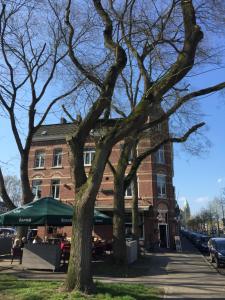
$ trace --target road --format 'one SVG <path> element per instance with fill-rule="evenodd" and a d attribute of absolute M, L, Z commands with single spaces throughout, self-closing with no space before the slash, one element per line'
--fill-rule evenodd
<path fill-rule="evenodd" d="M 183 253 L 158 253 L 154 255 L 153 264 L 151 268 L 156 270 L 155 274 L 154 273 L 150 276 L 149 281 L 152 284 L 164 288 L 166 293 L 165 298 L 172 299 L 212 299 L 225 299 L 225 276 L 218 273 L 216 269 L 209 263 L 205 257 L 200 254 L 196 248 L 186 239 L 182 239 L 182 243 Z M 156 274 L 157 270 L 159 270 L 159 274 Z"/>

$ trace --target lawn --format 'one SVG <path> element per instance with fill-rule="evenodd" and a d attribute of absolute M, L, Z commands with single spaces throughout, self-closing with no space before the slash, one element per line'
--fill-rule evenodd
<path fill-rule="evenodd" d="M 113 299 L 118 300 L 143 300 L 160 299 L 163 295 L 162 291 L 156 288 L 150 287 L 145 286 L 140 284 L 111 284 L 101 283 L 97 282 L 96 294 L 87 296 L 75 292 L 71 293 L 62 292 L 62 283 L 55 281 L 41 281 L 19 280 L 16 277 L 7 275 L 0 275 L 0 299 L 9 300 L 74 300 L 72 299 L 80 300 L 84 299 L 93 300 L 109 300 Z"/>

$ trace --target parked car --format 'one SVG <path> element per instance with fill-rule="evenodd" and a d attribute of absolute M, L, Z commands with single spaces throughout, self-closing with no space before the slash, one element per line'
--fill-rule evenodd
<path fill-rule="evenodd" d="M 203 252 L 208 253 L 209 249 L 208 246 L 208 242 L 210 238 L 210 236 L 205 235 L 201 235 L 201 237 L 200 235 L 196 241 L 196 246 L 199 250 Z"/>
<path fill-rule="evenodd" d="M 217 267 L 220 267 L 221 264 L 225 264 L 225 238 L 211 238 L 208 243 L 209 250 L 211 261 L 211 262 L 215 262 Z"/>
<path fill-rule="evenodd" d="M 9 228 L 1 227 L 0 230 L 0 236 L 12 236 L 16 235 L 16 230 L 13 228 Z"/>

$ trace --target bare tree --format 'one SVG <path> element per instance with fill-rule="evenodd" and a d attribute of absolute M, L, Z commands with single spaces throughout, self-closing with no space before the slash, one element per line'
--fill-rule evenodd
<path fill-rule="evenodd" d="M 16 176 L 6 175 L 4 179 L 4 183 L 7 193 L 15 206 L 18 207 L 21 203 L 21 184 L 19 178 Z"/>
<path fill-rule="evenodd" d="M 0 23 L 0 55 L 1 59 L 0 68 L 1 75 L 0 80 L 0 108 L 4 117 L 8 118 L 20 157 L 21 204 L 29 203 L 33 198 L 28 176 L 28 160 L 29 152 L 33 135 L 45 120 L 54 106 L 62 99 L 72 94 L 76 89 L 79 84 L 77 80 L 76 85 L 66 86 L 59 88 L 52 89 L 57 82 L 57 77 L 68 52 L 63 46 L 63 37 L 53 17 L 49 15 L 49 11 L 46 1 L 41 1 L 38 5 L 36 1 L 20 1 L 9 2 L 6 6 L 1 0 Z M 3 200 L 10 209 L 15 207 L 12 195 L 8 193 L 3 177 L 2 170 L 0 170 L 0 194 Z"/>
<path fill-rule="evenodd" d="M 120 141 L 138 129 L 144 130 L 146 126 L 150 128 L 168 119 L 186 103 L 194 98 L 225 88 L 225 82 L 196 91 L 185 90 L 175 99 L 166 102 L 165 113 L 159 116 L 154 115 L 158 107 L 164 104 L 165 97 L 181 82 L 194 66 L 197 48 L 203 37 L 203 33 L 196 20 L 195 9 L 191 0 L 172 1 L 167 5 L 163 6 L 160 12 L 156 9 L 155 20 L 151 19 L 150 9 L 154 8 L 155 2 L 133 1 L 126 1 L 124 6 L 114 1 L 110 1 L 103 6 L 100 0 L 93 0 L 93 8 L 91 4 L 87 9 L 94 11 L 98 32 L 103 30 L 104 48 L 100 55 L 111 53 L 104 67 L 99 71 L 97 67 L 98 62 L 95 63 L 96 68 L 87 64 L 79 54 L 79 50 L 73 47 L 73 42 L 76 35 L 76 26 L 79 20 L 71 16 L 73 9 L 78 10 L 78 5 L 69 0 L 66 11 L 66 23 L 68 27 L 67 43 L 70 58 L 74 68 L 80 72 L 81 77 L 86 78 L 95 89 L 96 97 L 92 101 L 87 113 L 77 124 L 77 129 L 67 140 L 71 150 L 71 165 L 76 193 L 74 205 L 74 213 L 72 231 L 71 252 L 67 277 L 65 284 L 67 290 L 78 289 L 88 293 L 93 287 L 93 282 L 91 272 L 91 235 L 95 201 L 101 182 L 104 170 L 113 146 Z M 83 152 L 85 143 L 89 137 L 91 130 L 99 130 L 100 124 L 106 123 L 118 80 L 127 63 L 127 48 L 129 48 L 143 81 L 143 91 L 141 99 L 134 109 L 128 116 L 101 130 L 100 138 L 96 142 L 96 151 L 91 170 L 87 177 L 83 164 Z M 155 58 L 155 69 L 152 73 L 146 68 L 145 60 Z M 157 51 L 167 51 L 167 58 L 164 62 L 157 59 Z M 86 52 L 92 54 L 93 41 L 87 40 L 85 45 L 90 47 Z M 164 33 L 164 28 L 168 29 L 168 36 L 159 36 L 158 26 Z M 198 123 L 188 130 L 197 129 L 204 124 Z M 135 24 L 131 30 L 129 19 L 135 20 Z M 172 13 L 176 18 L 176 23 L 170 22 Z M 157 26 L 151 31 L 152 21 L 156 22 Z M 133 39 L 137 31 L 140 39 Z M 135 16 L 130 12 L 135 10 L 139 12 Z"/>

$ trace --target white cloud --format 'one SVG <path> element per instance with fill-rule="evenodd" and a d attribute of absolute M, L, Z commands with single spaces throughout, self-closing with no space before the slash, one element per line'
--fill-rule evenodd
<path fill-rule="evenodd" d="M 218 184 L 222 183 L 224 180 L 224 178 L 218 178 L 217 181 Z"/>
<path fill-rule="evenodd" d="M 195 203 L 196 202 L 199 204 L 204 204 L 208 202 L 209 201 L 209 197 L 207 196 L 201 196 L 203 197 L 199 197 L 195 199 Z"/>
<path fill-rule="evenodd" d="M 182 196 L 180 198 L 179 196 L 179 201 L 184 203 L 186 201 L 186 197 Z"/>

